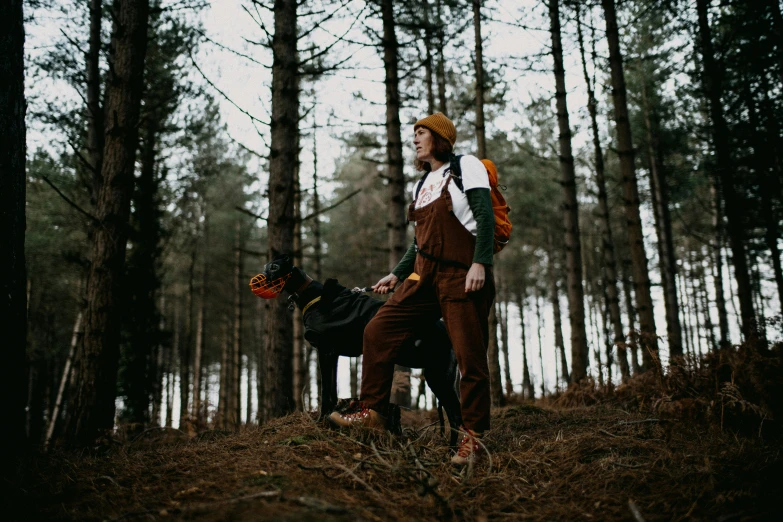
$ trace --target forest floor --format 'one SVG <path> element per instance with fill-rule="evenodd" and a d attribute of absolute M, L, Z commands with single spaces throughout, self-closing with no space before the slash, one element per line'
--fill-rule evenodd
<path fill-rule="evenodd" d="M 467 469 L 457 470 L 449 464 L 449 452 L 433 412 L 403 412 L 404 436 L 333 431 L 302 414 L 293 414 L 260 427 L 246 427 L 239 434 L 209 431 L 192 438 L 172 428 L 148 430 L 133 440 L 91 453 L 58 452 L 29 459 L 20 482 L 4 492 L 14 505 L 8 510 L 21 520 L 316 520 L 320 522 L 350 520 L 384 521 L 389 520 L 700 520 L 723 521 L 768 520 L 779 514 L 783 462 L 781 437 L 751 432 L 742 435 L 709 423 L 679 420 L 661 415 L 632 413 L 606 402 L 584 407 L 566 408 L 544 403 L 521 403 L 493 410 L 493 428 L 483 440 L 492 456 Z"/>

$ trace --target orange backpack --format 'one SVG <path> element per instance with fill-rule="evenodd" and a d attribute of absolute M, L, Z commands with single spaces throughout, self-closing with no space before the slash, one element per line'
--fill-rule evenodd
<path fill-rule="evenodd" d="M 480 160 L 487 170 L 490 185 L 493 210 L 495 218 L 494 247 L 494 253 L 501 251 L 509 242 L 512 228 L 512 224 L 509 218 L 510 209 L 505 200 L 499 188 L 497 168 L 491 160 L 484 159 Z"/>

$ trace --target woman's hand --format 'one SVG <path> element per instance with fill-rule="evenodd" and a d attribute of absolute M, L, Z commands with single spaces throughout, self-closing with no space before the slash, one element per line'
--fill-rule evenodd
<path fill-rule="evenodd" d="M 466 276 L 465 289 L 466 293 L 477 291 L 484 287 L 485 281 L 485 268 L 483 264 L 479 263 L 473 263 L 470 268 Z"/>
<path fill-rule="evenodd" d="M 399 278 L 395 275 L 391 273 L 379 280 L 372 288 L 375 293 L 382 294 L 386 294 L 393 290 L 399 282 Z"/>

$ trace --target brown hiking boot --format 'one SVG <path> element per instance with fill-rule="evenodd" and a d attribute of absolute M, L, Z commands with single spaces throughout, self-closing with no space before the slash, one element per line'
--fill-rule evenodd
<path fill-rule="evenodd" d="M 327 419 L 334 425 L 341 428 L 356 427 L 362 427 L 381 430 L 386 430 L 387 418 L 374 410 L 367 407 L 365 403 L 360 401 L 355 401 L 343 412 L 332 412 Z"/>
<path fill-rule="evenodd" d="M 460 466 L 466 465 L 471 461 L 475 462 L 486 451 L 483 446 L 479 441 L 481 434 L 477 433 L 472 430 L 462 427 L 463 437 L 460 442 L 456 453 L 451 460 L 452 464 Z"/>

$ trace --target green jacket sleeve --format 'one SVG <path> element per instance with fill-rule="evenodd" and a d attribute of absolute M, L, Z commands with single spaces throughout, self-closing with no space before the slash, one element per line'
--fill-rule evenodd
<path fill-rule="evenodd" d="M 391 272 L 401 280 L 405 279 L 413 272 L 416 256 L 415 241 L 413 241 L 401 260 Z"/>
<path fill-rule="evenodd" d="M 475 263 L 480 263 L 486 266 L 492 266 L 493 262 L 494 246 L 494 237 L 495 221 L 491 198 L 490 190 L 483 188 L 477 188 L 466 191 L 469 206 L 477 223 L 477 231 L 476 244 L 473 261 Z"/>

